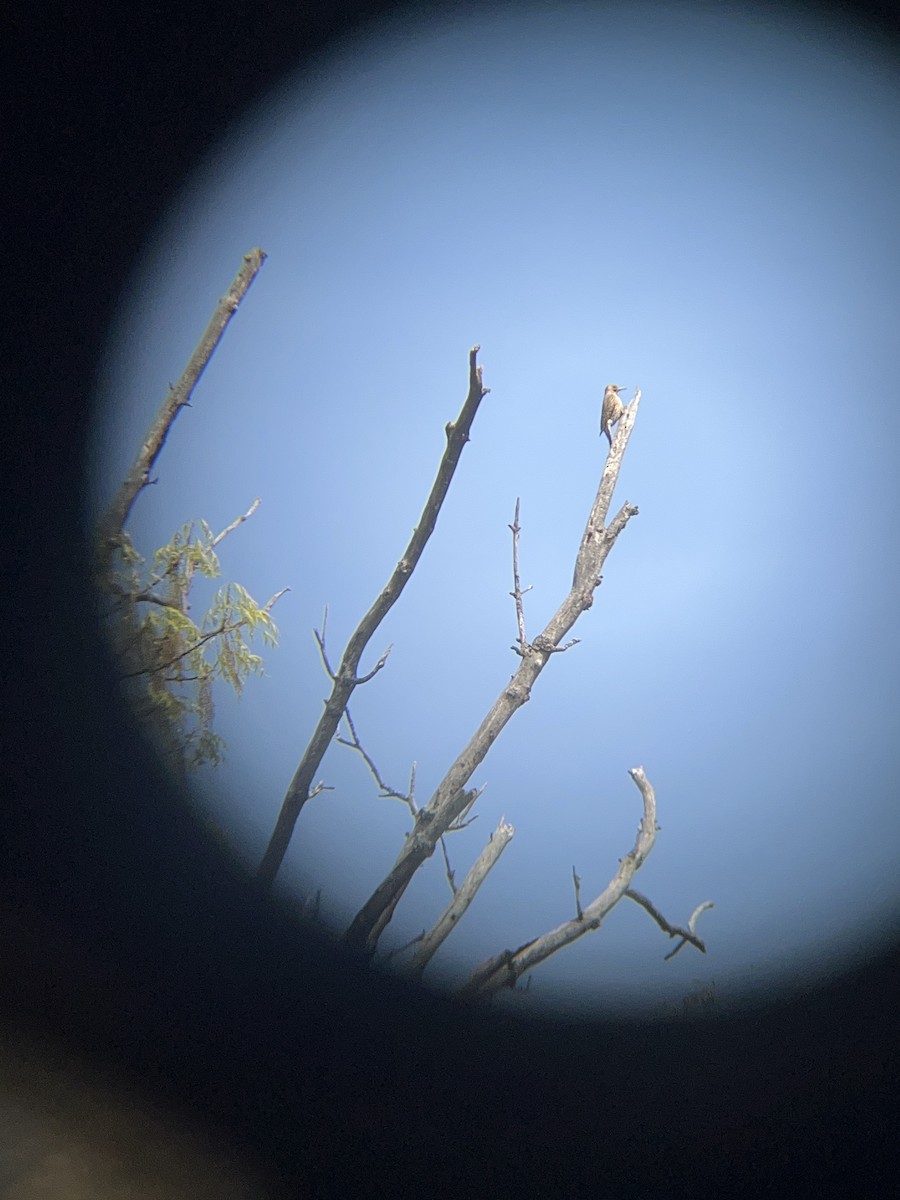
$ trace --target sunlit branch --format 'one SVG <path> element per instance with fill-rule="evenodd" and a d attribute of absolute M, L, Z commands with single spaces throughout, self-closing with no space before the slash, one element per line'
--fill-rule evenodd
<path fill-rule="evenodd" d="M 258 870 L 258 879 L 265 888 L 271 886 L 287 851 L 298 817 L 308 799 L 311 781 L 335 735 L 342 715 L 356 686 L 363 681 L 357 677 L 360 659 L 373 634 L 402 593 L 430 538 L 457 467 L 480 403 L 489 390 L 483 386 L 481 368 L 476 361 L 479 346 L 474 346 L 469 354 L 469 390 L 457 421 L 445 427 L 446 445 L 431 492 L 409 543 L 386 585 L 351 637 L 336 673 L 332 674 L 333 687 L 322 714 L 285 794 L 273 832 Z M 368 679 L 384 665 L 385 655 L 364 680 Z"/>
<path fill-rule="evenodd" d="M 108 568 L 111 554 L 119 539 L 137 496 L 150 481 L 150 474 L 178 412 L 189 404 L 194 391 L 224 332 L 260 269 L 267 255 L 257 247 L 244 256 L 242 265 L 225 295 L 220 299 L 205 331 L 176 385 L 171 386 L 119 491 L 98 526 L 97 550 L 98 568 L 104 574 Z"/>
<path fill-rule="evenodd" d="M 573 645 L 562 641 L 582 613 L 592 606 L 594 589 L 599 585 L 601 568 L 622 528 L 639 510 L 626 502 L 609 529 L 604 526 L 621 463 L 637 414 L 641 394 L 639 389 L 630 404 L 624 409 L 590 512 L 576 560 L 572 588 L 540 636 L 524 648 L 521 664 L 511 680 L 506 684 L 482 722 L 446 774 L 428 804 L 419 811 L 413 832 L 408 836 L 392 869 L 354 918 L 345 936 L 349 943 L 373 954 L 378 941 L 415 872 L 433 853 L 441 836 L 452 826 L 466 803 L 464 787 L 514 713 L 530 698 L 535 681 L 554 654 Z"/>

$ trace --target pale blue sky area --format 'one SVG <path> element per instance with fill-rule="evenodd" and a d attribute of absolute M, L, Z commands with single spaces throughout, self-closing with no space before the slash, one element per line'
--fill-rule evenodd
<path fill-rule="evenodd" d="M 537 970 L 526 1003 L 663 1003 L 713 980 L 721 994 L 785 968 L 807 984 L 837 956 L 863 952 L 897 926 L 900 847 L 897 477 L 900 265 L 900 82 L 874 43 L 839 26 L 687 4 L 510 7 L 441 24 L 417 18 L 370 30 L 282 86 L 197 169 L 134 275 L 102 374 L 98 487 L 109 497 L 245 253 L 258 244 L 270 255 L 168 443 L 130 527 L 148 553 L 191 516 L 222 528 L 260 496 L 260 511 L 222 545 L 223 579 L 240 581 L 260 602 L 289 585 L 275 612 L 282 638 L 239 703 L 220 692 L 217 724 L 230 746 L 209 801 L 255 868 L 328 688 L 312 635 L 327 602 L 332 661 L 394 567 L 417 520 L 467 385 L 467 350 L 477 342 L 490 388 L 423 563 L 362 661 L 366 671 L 392 641 L 389 665 L 354 697 L 351 710 L 364 743 L 388 781 L 401 788 L 415 759 L 423 804 L 515 668 L 509 521 L 521 496 L 521 567 L 532 638 L 563 599 L 606 453 L 597 428 L 604 383 L 642 387 L 643 400 L 614 501 L 641 507 L 610 555 L 594 606 L 573 631 L 582 643 L 554 659 L 473 780 L 486 786 L 475 825 L 448 843 L 459 881 L 503 814 L 517 834 L 433 968 L 454 975 L 571 917 L 573 865 L 586 901 L 601 891 L 632 844 L 642 808 L 627 768 L 643 765 L 657 792 L 660 836 L 636 883 L 674 923 L 712 899 L 699 929 L 710 950 L 661 961 L 672 945 L 637 907 L 624 901 L 603 927 Z M 305 807 L 280 881 L 323 890 L 324 913 L 343 926 L 390 869 L 410 820 L 402 804 L 379 798 L 360 758 L 335 745 L 320 774 L 333 787 Z M 410 887 L 381 946 L 398 945 L 432 923 L 449 898 L 439 855 Z"/>

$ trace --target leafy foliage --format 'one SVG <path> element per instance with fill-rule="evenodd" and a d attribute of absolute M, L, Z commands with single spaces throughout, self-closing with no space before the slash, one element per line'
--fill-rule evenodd
<path fill-rule="evenodd" d="M 184 525 L 169 542 L 157 549 L 150 569 L 125 532 L 118 538 L 118 555 L 103 590 L 111 605 L 107 615 L 111 635 L 122 666 L 122 685 L 139 718 L 146 723 L 171 767 L 183 778 L 186 769 L 205 763 L 216 765 L 222 760 L 226 744 L 212 729 L 214 712 L 212 683 L 221 678 L 240 694 L 249 674 L 263 674 L 263 658 L 251 651 L 249 639 L 258 633 L 269 647 L 277 643 L 277 631 L 266 606 L 262 608 L 244 588 L 234 582 L 218 589 L 203 617 L 196 621 L 191 614 L 191 591 L 196 575 L 215 580 L 222 573 L 215 547 L 225 534 L 215 535 L 203 520 Z"/>

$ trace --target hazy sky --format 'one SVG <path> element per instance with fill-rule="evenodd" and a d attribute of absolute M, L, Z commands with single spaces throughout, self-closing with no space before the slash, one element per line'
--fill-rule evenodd
<path fill-rule="evenodd" d="M 423 805 L 516 667 L 509 524 L 521 496 L 521 565 L 531 638 L 562 601 L 606 454 L 598 435 L 599 396 L 610 380 L 644 392 L 614 503 L 641 507 L 610 555 L 594 605 L 573 630 L 582 643 L 553 660 L 472 781 L 486 786 L 474 825 L 448 842 L 459 881 L 503 814 L 517 834 L 431 970 L 458 975 L 503 948 L 513 948 L 573 916 L 572 866 L 581 874 L 583 902 L 600 892 L 633 844 L 642 802 L 626 770 L 642 764 L 656 789 L 661 833 L 635 884 L 675 923 L 712 899 L 698 929 L 710 950 L 661 961 L 672 945 L 637 907 L 624 900 L 602 927 L 537 970 L 525 1003 L 663 1003 L 713 980 L 721 994 L 785 968 L 809 982 L 837 956 L 858 953 L 896 927 L 900 852 L 897 437 L 900 145 L 898 66 L 853 30 L 724 6 L 638 3 L 502 7 L 495 16 L 397 20 L 347 44 L 268 98 L 199 168 L 148 249 L 123 300 L 101 380 L 97 485 L 109 497 L 247 250 L 258 244 L 270 255 L 167 445 L 129 528 L 148 554 L 188 518 L 203 517 L 219 530 L 261 496 L 260 511 L 222 545 L 223 581 L 239 580 L 260 602 L 289 585 L 275 612 L 281 642 L 239 703 L 221 690 L 216 725 L 230 746 L 226 764 L 203 775 L 209 803 L 255 868 L 329 686 L 311 632 L 329 605 L 328 645 L 333 662 L 395 565 L 417 520 L 467 385 L 467 350 L 480 342 L 487 395 L 425 558 L 362 661 L 367 671 L 392 641 L 389 664 L 351 703 L 359 734 L 387 780 L 402 789 L 415 760 Z M 411 822 L 401 803 L 379 798 L 361 759 L 335 745 L 319 774 L 332 787 L 305 807 L 279 881 L 323 891 L 323 912 L 342 928 L 390 868 Z M 450 897 L 438 854 L 411 885 L 381 945 L 386 950 L 430 926 Z"/>

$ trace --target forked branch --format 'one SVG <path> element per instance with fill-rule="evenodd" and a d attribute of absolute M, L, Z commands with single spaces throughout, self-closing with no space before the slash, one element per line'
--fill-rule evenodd
<path fill-rule="evenodd" d="M 695 933 L 697 918 L 706 910 L 715 906 L 712 901 L 706 901 L 696 907 L 689 920 L 687 928 L 673 925 L 661 914 L 647 897 L 631 888 L 627 888 L 625 894 L 646 911 L 664 932 L 668 933 L 671 938 L 680 937 L 679 943 L 665 957 L 666 961 L 670 960 L 689 942 L 702 953 L 706 953 L 705 943 Z"/>
<path fill-rule="evenodd" d="M 641 793 L 643 802 L 643 814 L 634 846 L 620 861 L 619 869 L 602 893 L 582 909 L 576 887 L 576 914 L 574 918 L 512 951 L 505 951 L 478 967 L 460 991 L 461 998 L 484 998 L 504 987 L 512 987 L 522 974 L 589 932 L 598 929 L 607 915 L 627 891 L 631 880 L 643 864 L 654 844 L 656 833 L 656 813 L 655 794 L 642 768 L 630 769 L 629 774 Z"/>
<path fill-rule="evenodd" d="M 531 644 L 521 648 L 521 664 L 444 777 L 428 804 L 417 814 L 416 822 L 391 871 L 356 915 L 346 934 L 347 941 L 371 954 L 415 872 L 433 853 L 438 842 L 466 805 L 465 785 L 514 713 L 529 699 L 534 683 L 580 615 L 592 605 L 594 591 L 599 584 L 601 568 L 618 535 L 638 508 L 626 503 L 608 527 L 604 525 L 624 453 L 635 421 L 640 400 L 640 390 L 624 411 L 590 513 L 576 561 L 572 589 L 541 634 Z"/>
<path fill-rule="evenodd" d="M 479 345 L 469 352 L 469 391 L 457 421 L 445 427 L 447 443 L 432 489 L 412 537 L 386 585 L 349 640 L 340 664 L 334 675 L 332 690 L 321 717 L 288 787 L 269 843 L 258 870 L 258 878 L 264 887 L 271 886 L 286 853 L 299 815 L 308 798 L 312 780 L 338 728 L 341 717 L 359 680 L 358 669 L 361 656 L 373 634 L 399 597 L 419 561 L 432 532 L 469 435 L 469 431 L 482 399 L 490 391 L 483 386 L 481 368 L 476 362 Z"/>

